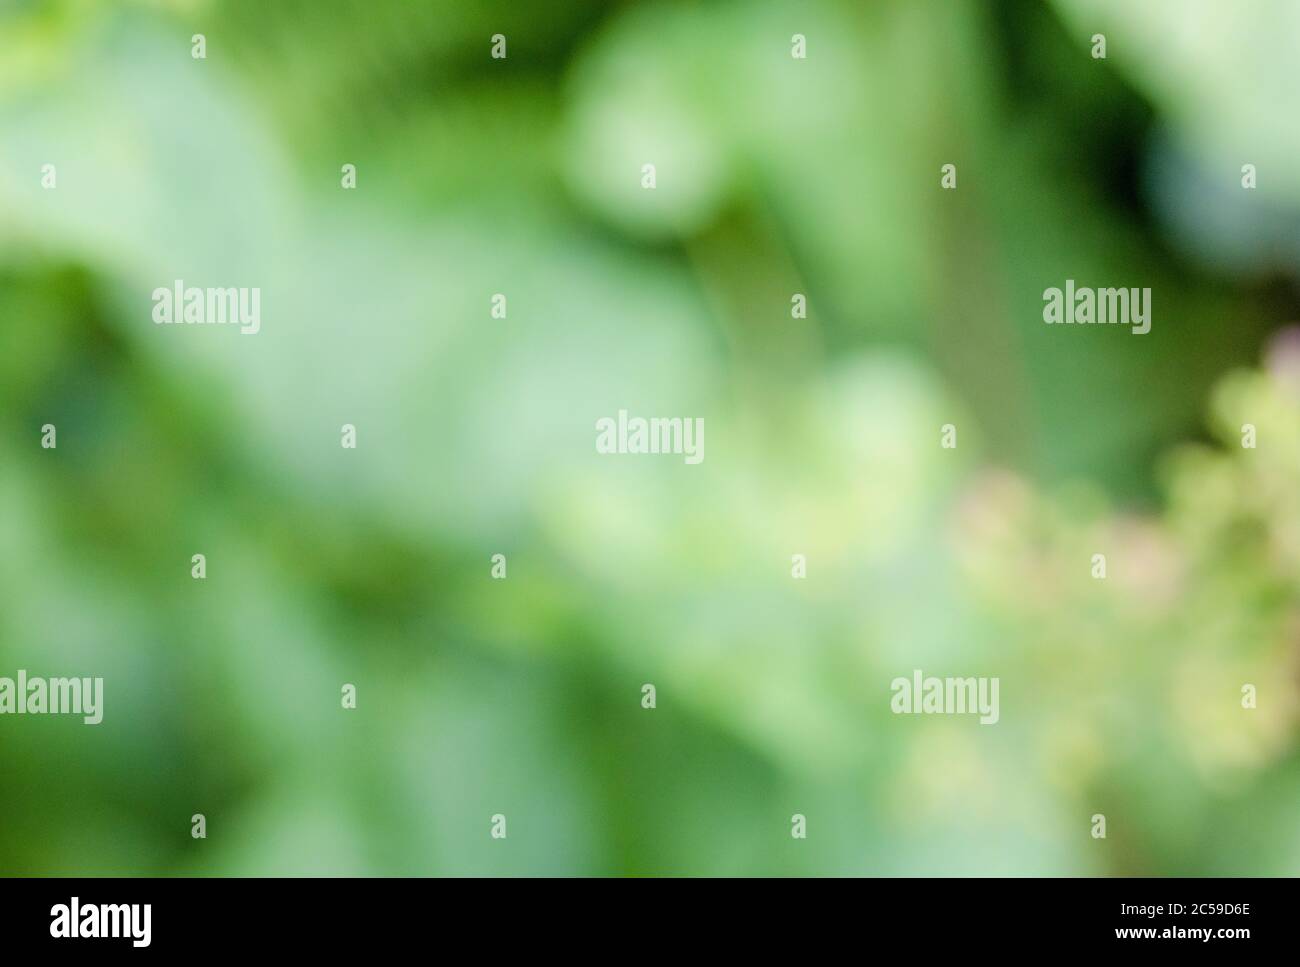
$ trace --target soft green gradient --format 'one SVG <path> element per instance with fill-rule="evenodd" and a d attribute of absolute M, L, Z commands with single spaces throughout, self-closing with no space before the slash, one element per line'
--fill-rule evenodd
<path fill-rule="evenodd" d="M 49 2 L 0 5 L 0 674 L 103 676 L 106 720 L 0 715 L 0 874 L 1003 874 L 1300 874 L 1300 350 L 1274 334 L 1298 318 L 1300 85 L 1294 4 L 1193 2 L 448 2 L 392 0 Z M 1043 325 L 1042 291 L 1065 282 L 1153 288 L 1153 332 Z M 195 286 L 261 286 L 262 332 L 152 324 L 150 292 L 179 278 Z M 705 418 L 705 461 L 596 455 L 594 421 L 617 413 Z M 889 683 L 912 672 L 1001 678 L 1001 720 L 891 714 Z M 958 424 L 958 450 L 939 448 L 939 426 Z M 958 190 L 939 189 L 942 164 L 958 165 Z M 808 294 L 808 319 L 789 318 L 793 292 Z M 58 425 L 58 450 L 39 448 L 42 424 Z M 1260 167 L 1255 192 L 1239 187 L 1244 162 Z M 340 709 L 342 683 L 357 684 L 359 708 Z M 1108 59 L 1089 57 L 1092 33 L 1108 35 Z M 508 35 L 508 60 L 487 56 L 496 32 Z M 342 164 L 358 166 L 357 190 L 339 189 Z M 508 555 L 508 580 L 489 578 L 494 553 Z M 489 838 L 492 814 L 508 816 L 508 839 Z M 338 446 L 343 423 L 358 426 L 357 450 Z M 791 34 L 807 35 L 808 59 L 790 58 Z M 793 553 L 808 555 L 808 579 L 790 578 Z M 643 163 L 657 164 L 657 190 L 639 187 Z M 206 814 L 208 839 L 190 838 L 191 814 Z M 192 33 L 207 35 L 207 60 L 190 58 Z M 488 314 L 496 292 L 509 296 L 508 320 Z M 790 838 L 791 814 L 807 816 L 808 839 Z M 1240 708 L 1244 682 L 1258 686 L 1259 708 Z M 202 552 L 209 578 L 191 580 L 190 555 Z M 58 165 L 58 189 L 40 187 L 43 164 Z M 1092 814 L 1107 815 L 1108 839 L 1090 837 Z M 1107 580 L 1089 576 L 1096 552 L 1108 555 Z M 1258 427 L 1258 449 L 1239 446 L 1245 422 Z M 640 708 L 645 682 L 657 685 L 658 708 Z"/>

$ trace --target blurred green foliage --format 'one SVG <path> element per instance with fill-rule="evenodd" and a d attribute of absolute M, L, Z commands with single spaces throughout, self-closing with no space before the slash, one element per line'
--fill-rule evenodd
<path fill-rule="evenodd" d="M 1244 17 L 1215 2 L 1013 2 L 427 3 L 381 0 L 25 2 L 0 7 L 0 670 L 104 676 L 104 724 L 47 716 L 0 719 L 0 872 L 35 874 L 1295 874 L 1299 872 L 1300 382 L 1289 342 L 1259 366 L 1271 332 L 1295 318 L 1297 211 L 1295 90 L 1294 5 L 1262 0 Z M 593 422 L 620 409 L 706 418 L 705 463 L 597 458 Z M 1152 333 L 1044 327 L 1040 293 L 1064 280 L 1154 289 Z M 891 716 L 888 683 L 911 670 L 1002 678 L 1002 722 Z M 174 280 L 263 288 L 262 332 L 152 325 L 148 292 Z M 1258 191 L 1239 189 L 1242 162 L 1260 165 Z M 958 165 L 958 191 L 938 190 L 940 164 Z M 958 451 L 937 447 L 944 422 L 960 425 Z M 790 319 L 790 293 L 808 293 L 809 319 Z M 1092 581 L 1088 559 L 1104 549 L 1111 575 Z M 790 554 L 808 555 L 809 579 L 790 580 Z M 1092 33 L 1108 34 L 1108 60 L 1087 56 Z M 339 709 L 341 683 L 358 685 L 357 711 Z M 488 837 L 491 814 L 509 817 L 508 841 Z M 358 451 L 339 449 L 341 424 L 358 426 Z M 508 321 L 487 314 L 495 292 L 509 294 Z M 357 165 L 358 190 L 339 190 L 341 164 Z M 58 425 L 58 450 L 38 448 L 42 424 Z M 508 580 L 489 579 L 492 554 L 508 555 Z M 656 192 L 638 186 L 644 161 L 658 165 Z M 1241 683 L 1259 686 L 1259 708 L 1240 708 Z M 1258 426 L 1258 449 L 1240 449 L 1240 424 Z M 507 60 L 487 57 L 493 33 L 508 36 Z M 789 57 L 791 34 L 808 36 L 808 60 Z M 210 838 L 191 840 L 188 817 L 202 812 Z M 809 817 L 807 841 L 789 837 L 794 812 Z M 658 708 L 640 708 L 642 683 L 657 684 Z M 209 560 L 206 582 L 188 576 L 195 552 Z M 208 59 L 190 58 L 193 32 L 207 35 Z M 1088 836 L 1096 812 L 1108 815 L 1108 839 Z M 40 188 L 44 163 L 58 165 L 58 189 Z"/>

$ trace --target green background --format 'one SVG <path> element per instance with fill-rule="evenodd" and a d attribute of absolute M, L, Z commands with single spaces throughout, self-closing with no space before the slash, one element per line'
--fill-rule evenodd
<path fill-rule="evenodd" d="M 0 716 L 0 873 L 38 875 L 506 874 L 1269 875 L 1300 873 L 1300 346 L 1294 335 L 1300 250 L 1300 5 L 1286 0 L 1106 2 L 421 2 L 409 1 L 9 2 L 0 5 L 0 675 L 104 677 L 105 717 Z M 173 282 L 262 288 L 262 332 L 152 324 L 150 292 Z M 1152 332 L 1043 325 L 1041 293 L 1066 282 L 1152 288 Z M 617 413 L 705 418 L 705 461 L 596 455 L 594 423 Z M 890 680 L 925 674 L 1000 677 L 1001 720 L 890 714 Z M 958 449 L 939 448 L 943 423 L 958 426 Z M 508 295 L 508 319 L 490 318 L 492 294 Z M 358 709 L 340 708 L 342 683 L 357 685 Z M 192 554 L 207 555 L 208 579 L 190 579 Z M 808 295 L 808 319 L 790 318 L 794 292 Z M 340 189 L 341 165 L 357 165 L 357 189 Z M 807 555 L 808 578 L 791 579 L 791 554 Z M 1092 554 L 1107 554 L 1107 580 L 1090 577 Z M 342 424 L 357 426 L 357 450 L 339 447 Z M 57 425 L 58 449 L 39 447 L 43 424 Z M 494 33 L 507 35 L 508 58 L 489 58 Z M 1258 427 L 1258 448 L 1240 447 L 1242 423 Z M 508 579 L 490 579 L 495 553 L 508 556 Z M 938 186 L 946 163 L 959 169 L 955 192 Z M 1258 166 L 1258 188 L 1241 188 L 1242 164 Z M 790 837 L 792 814 L 807 816 L 807 840 Z M 644 163 L 657 165 L 657 189 L 639 187 Z M 656 684 L 658 708 L 641 708 L 642 684 Z M 1241 708 L 1242 684 L 1258 687 L 1258 708 Z M 190 837 L 192 814 L 207 816 L 207 839 Z"/>

